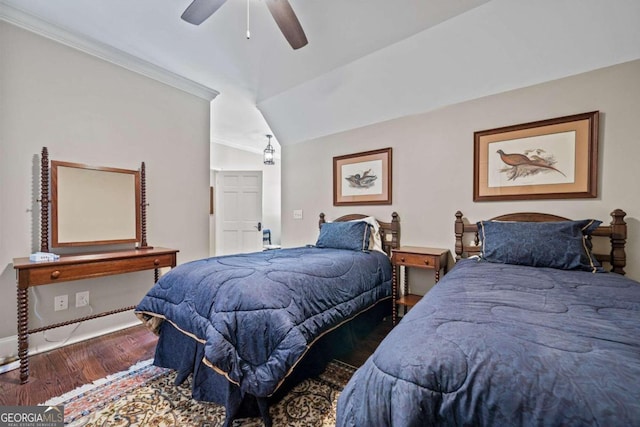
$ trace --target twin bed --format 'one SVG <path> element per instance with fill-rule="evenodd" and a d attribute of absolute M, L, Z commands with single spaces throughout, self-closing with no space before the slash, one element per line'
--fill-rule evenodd
<path fill-rule="evenodd" d="M 361 334 L 381 320 L 390 310 L 392 271 L 389 255 L 399 245 L 400 227 L 398 215 L 394 213 L 389 223 L 356 214 L 344 216 L 330 223 L 320 216 L 320 233 L 316 244 L 303 247 L 210 258 L 182 264 L 163 276 L 136 307 L 136 314 L 149 328 L 160 334 L 154 364 L 176 370 L 178 385 L 191 375 L 193 399 L 221 403 L 226 409 L 226 426 L 239 417 L 261 414 L 267 426 L 271 424 L 268 412 L 268 403 L 290 384 L 321 371 L 329 360 L 350 347 L 355 334 Z"/>
<path fill-rule="evenodd" d="M 576 426 L 591 425 L 624 426 L 640 424 L 640 284 L 624 277 L 626 229 L 625 212 L 615 210 L 609 226 L 594 220 L 573 220 L 546 214 L 512 214 L 469 224 L 458 211 L 455 218 L 456 264 L 387 336 L 366 363 L 358 369 L 337 400 L 337 426 L 510 425 Z M 137 307 L 137 315 L 160 335 L 154 364 L 178 370 L 177 383 L 192 375 L 193 398 L 226 405 L 228 426 L 234 418 L 248 415 L 247 408 L 253 402 L 269 426 L 268 403 L 291 382 L 316 373 L 342 347 L 348 347 L 350 334 L 372 326 L 390 311 L 391 284 L 390 250 L 399 246 L 399 221 L 395 213 L 391 222 L 376 222 L 361 215 L 350 215 L 327 224 L 321 215 L 321 231 L 316 246 L 206 259 L 183 264 L 163 277 Z M 607 239 L 609 250 L 601 254 L 595 238 Z"/>
<path fill-rule="evenodd" d="M 337 426 L 483 426 L 623 426 L 640 425 L 640 283 L 624 277 L 626 226 L 623 211 L 615 210 L 611 225 L 605 226 L 594 220 L 572 221 L 552 215 L 532 214 L 511 214 L 472 224 L 465 223 L 460 212 L 456 214 L 456 265 L 396 326 L 362 367 L 356 372 L 339 397 L 337 409 Z M 595 254 L 593 237 L 609 237 L 610 249 L 607 254 Z M 604 272 L 603 264 L 616 273 Z M 465 236 L 472 235 L 470 245 Z"/>

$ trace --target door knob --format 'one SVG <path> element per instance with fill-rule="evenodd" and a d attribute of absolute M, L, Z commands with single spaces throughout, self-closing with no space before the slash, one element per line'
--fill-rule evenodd
<path fill-rule="evenodd" d="M 262 226 L 261 222 L 258 222 L 258 224 L 256 228 L 259 230 L 257 231 L 262 231 Z"/>

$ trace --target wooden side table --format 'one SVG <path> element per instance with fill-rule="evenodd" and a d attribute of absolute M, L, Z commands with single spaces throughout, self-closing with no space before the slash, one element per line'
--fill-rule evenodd
<path fill-rule="evenodd" d="M 394 326 L 397 321 L 397 305 L 403 306 L 406 315 L 407 308 L 413 307 L 423 296 L 409 293 L 408 270 L 406 267 L 412 267 L 426 269 L 433 269 L 435 273 L 435 282 L 437 283 L 440 278 L 440 271 L 442 270 L 444 276 L 448 267 L 449 249 L 421 247 L 404 246 L 397 249 L 393 249 L 391 258 L 393 269 L 392 286 L 392 322 Z M 398 283 L 400 271 L 399 267 L 404 267 L 403 297 L 398 298 Z"/>

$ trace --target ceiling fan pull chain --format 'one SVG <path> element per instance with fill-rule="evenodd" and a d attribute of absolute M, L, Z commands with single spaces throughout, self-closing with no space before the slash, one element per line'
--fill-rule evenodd
<path fill-rule="evenodd" d="M 247 25 L 246 38 L 249 39 L 250 39 L 250 9 L 249 11 L 250 4 L 250 0 L 247 0 L 247 15 L 246 19 Z"/>

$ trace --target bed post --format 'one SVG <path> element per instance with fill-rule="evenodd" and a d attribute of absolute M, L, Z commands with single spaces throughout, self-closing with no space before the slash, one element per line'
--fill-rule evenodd
<path fill-rule="evenodd" d="M 612 272 L 624 275 L 625 273 L 624 268 L 626 264 L 626 257 L 625 248 L 627 233 L 627 227 L 624 218 L 627 213 L 620 209 L 615 209 L 611 214 L 612 220 L 610 224 L 611 226 L 611 233 L 610 237 L 611 245 L 611 256 Z"/>
<path fill-rule="evenodd" d="M 399 216 L 397 212 L 392 212 L 391 231 L 392 236 L 391 241 L 391 248 L 399 248 L 400 236 L 400 231 Z M 389 251 L 389 255 L 391 255 L 391 251 Z"/>
<path fill-rule="evenodd" d="M 325 222 L 325 215 L 324 213 L 320 213 L 319 216 L 319 221 L 318 223 L 320 229 Z"/>
<path fill-rule="evenodd" d="M 455 248 L 456 260 L 460 260 L 464 251 L 463 244 L 464 223 L 462 219 L 463 215 L 461 211 L 457 211 L 455 215 L 456 217 L 454 226 L 455 240 Z"/>

